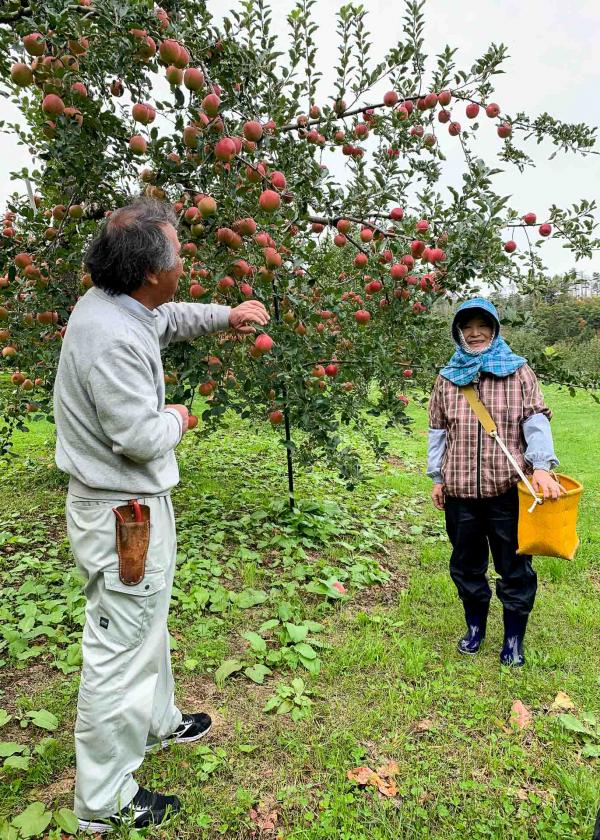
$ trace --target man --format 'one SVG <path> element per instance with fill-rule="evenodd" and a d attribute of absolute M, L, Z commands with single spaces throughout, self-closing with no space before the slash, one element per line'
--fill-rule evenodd
<path fill-rule="evenodd" d="M 253 324 L 266 325 L 270 317 L 262 304 L 252 300 L 235 307 L 172 302 L 182 271 L 174 214 L 167 205 L 143 199 L 112 213 L 90 247 L 85 260 L 95 285 L 74 306 L 62 346 L 54 390 L 57 437 L 56 464 L 70 476 L 66 507 L 67 529 L 74 558 L 85 579 L 86 619 L 83 635 L 83 662 L 75 736 L 77 767 L 75 809 L 82 827 L 103 834 L 121 822 L 142 826 L 161 822 L 180 809 L 179 799 L 141 789 L 132 777 L 150 746 L 194 742 L 207 733 L 212 723 L 206 714 L 182 714 L 175 705 L 167 620 L 176 556 L 176 532 L 170 490 L 180 480 L 174 450 L 188 428 L 189 416 L 185 405 L 164 405 L 164 375 L 160 353 L 168 344 L 219 331 L 254 332 Z M 130 527 L 147 536 L 145 544 L 127 536 Z M 122 513 L 128 514 L 131 503 L 133 526 L 126 525 Z"/>

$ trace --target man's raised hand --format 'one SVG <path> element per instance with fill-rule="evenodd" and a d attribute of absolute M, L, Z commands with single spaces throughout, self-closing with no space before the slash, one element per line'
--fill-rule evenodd
<path fill-rule="evenodd" d="M 255 300 L 249 300 L 231 309 L 229 320 L 230 327 L 240 334 L 248 334 L 257 332 L 254 324 L 264 327 L 270 321 L 270 316 L 263 304 Z"/>

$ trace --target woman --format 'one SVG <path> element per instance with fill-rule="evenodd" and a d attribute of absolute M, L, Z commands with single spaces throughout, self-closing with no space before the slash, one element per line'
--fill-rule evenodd
<path fill-rule="evenodd" d="M 529 555 L 517 555 L 518 507 L 518 475 L 495 441 L 484 431 L 459 387 L 472 383 L 498 427 L 498 433 L 525 472 L 533 470 L 533 487 L 546 498 L 558 498 L 562 489 L 549 473 L 557 465 L 549 422 L 552 414 L 545 405 L 536 377 L 524 358 L 517 356 L 500 335 L 500 325 L 496 308 L 485 298 L 473 298 L 459 307 L 452 324 L 452 335 L 457 348 L 449 363 L 440 371 L 431 396 L 429 408 L 429 444 L 427 473 L 433 480 L 432 500 L 437 508 L 445 510 L 446 528 L 453 549 L 450 562 L 450 572 L 464 606 L 467 632 L 458 642 L 459 652 L 467 654 L 476 654 L 485 636 L 491 593 L 486 576 L 490 548 L 497 574 L 496 593 L 503 605 L 504 625 L 504 643 L 500 656 L 502 664 L 516 666 L 524 665 L 523 639 L 537 589 L 537 578 Z"/>

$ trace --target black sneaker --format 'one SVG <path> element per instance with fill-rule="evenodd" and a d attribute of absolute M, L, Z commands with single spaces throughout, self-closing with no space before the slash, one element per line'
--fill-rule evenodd
<path fill-rule="evenodd" d="M 196 714 L 184 714 L 182 718 L 182 722 L 176 730 L 172 734 L 162 741 L 163 748 L 173 743 L 187 744 L 195 742 L 205 736 L 210 730 L 212 726 L 212 721 L 209 715 L 204 713 L 198 713 Z"/>
<path fill-rule="evenodd" d="M 181 810 L 181 803 L 177 796 L 171 795 L 164 795 L 152 792 L 140 787 L 130 804 L 114 815 L 94 820 L 85 820 L 79 819 L 79 829 L 83 831 L 88 830 L 98 834 L 103 834 L 111 831 L 116 827 L 123 825 L 133 828 L 142 828 L 153 824 L 157 825 L 166 821 Z"/>

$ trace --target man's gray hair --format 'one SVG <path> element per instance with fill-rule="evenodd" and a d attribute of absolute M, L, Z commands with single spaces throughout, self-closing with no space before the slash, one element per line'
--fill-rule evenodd
<path fill-rule="evenodd" d="M 148 274 L 168 271 L 176 265 L 177 253 L 165 230 L 165 225 L 177 225 L 176 215 L 169 204 L 148 198 L 141 198 L 112 212 L 90 245 L 86 254 L 85 263 L 92 276 L 93 283 L 111 295 L 129 294 L 142 286 Z"/>

